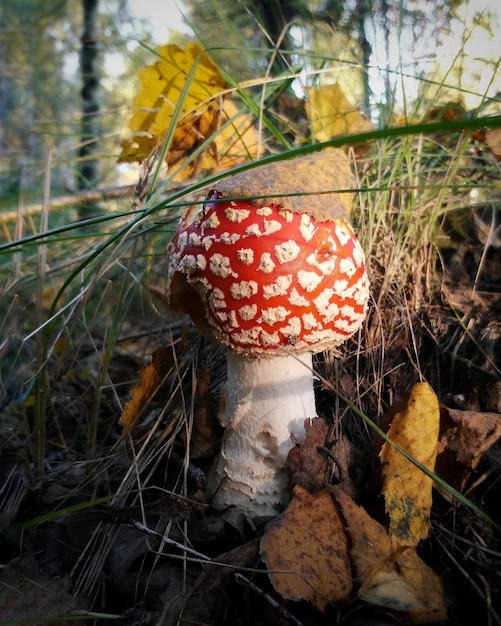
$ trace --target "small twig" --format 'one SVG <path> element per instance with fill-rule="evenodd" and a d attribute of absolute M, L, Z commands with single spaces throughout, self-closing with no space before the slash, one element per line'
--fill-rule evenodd
<path fill-rule="evenodd" d="M 304 624 L 295 618 L 284 606 L 280 605 L 277 601 L 247 578 L 238 572 L 234 574 L 235 582 L 248 587 L 267 602 L 276 612 L 278 616 L 283 618 L 289 622 L 293 626 L 304 626 Z M 137 529 L 166 543 L 183 551 L 187 554 L 194 556 L 208 563 L 213 562 L 209 557 L 164 535 L 147 527 L 139 521 L 133 520 L 130 524 Z M 163 623 L 162 619 L 159 623 Z"/>
<path fill-rule="evenodd" d="M 204 561 L 209 562 L 211 561 L 210 557 L 176 541 L 154 530 L 147 527 L 140 522 L 133 520 L 130 524 L 137 529 L 151 536 L 155 537 L 159 539 L 163 542 L 175 547 L 184 552 L 191 555 L 203 560 Z"/>
<path fill-rule="evenodd" d="M 281 605 L 273 598 L 243 575 L 238 572 L 234 574 L 235 581 L 239 584 L 244 585 L 248 587 L 263 599 L 277 612 L 278 616 L 283 618 L 294 626 L 304 626 L 304 624 L 291 614 L 285 607 Z"/>
<path fill-rule="evenodd" d="M 501 617 L 492 606 L 491 601 L 491 593 L 484 577 L 480 575 L 478 575 L 484 585 L 485 593 L 483 593 L 481 588 L 469 573 L 458 561 L 451 552 L 439 538 L 438 540 L 442 549 L 447 556 L 469 583 L 481 599 L 485 602 L 485 606 L 487 614 L 488 625 L 491 626 L 494 622 L 499 626 L 501 625 Z"/>
<path fill-rule="evenodd" d="M 346 476 L 345 472 L 343 468 L 337 458 L 331 450 L 324 446 L 317 446 L 317 452 L 332 461 L 336 467 L 339 473 L 339 480 L 341 481 L 345 480 Z"/>

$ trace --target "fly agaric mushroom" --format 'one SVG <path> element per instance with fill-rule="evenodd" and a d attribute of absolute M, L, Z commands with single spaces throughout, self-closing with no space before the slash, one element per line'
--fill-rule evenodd
<path fill-rule="evenodd" d="M 341 150 L 329 150 L 319 154 L 262 166 L 223 180 L 210 192 L 204 205 L 189 208 L 181 221 L 171 249 L 168 282 L 168 300 L 170 309 L 188 314 L 202 333 L 227 347 L 227 379 L 220 420 L 225 429 L 220 455 L 208 476 L 207 488 L 216 509 L 235 504 L 251 516 L 267 516 L 277 514 L 288 501 L 286 462 L 290 449 L 305 438 L 304 419 L 316 416 L 311 354 L 342 343 L 359 329 L 365 317 L 368 298 L 368 282 L 363 251 L 347 219 L 354 194 L 338 191 L 352 188 L 354 179 L 346 156 Z"/>

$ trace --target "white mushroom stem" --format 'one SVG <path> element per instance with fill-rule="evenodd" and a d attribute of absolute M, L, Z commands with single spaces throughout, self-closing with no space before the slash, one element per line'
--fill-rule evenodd
<path fill-rule="evenodd" d="M 289 496 L 287 488 L 288 476 L 285 467 L 289 451 L 297 443 L 304 442 L 305 436 L 304 420 L 316 416 L 311 355 L 264 357 L 250 360 L 228 349 L 227 364 L 227 383 L 220 416 L 220 421 L 225 428 L 220 455 L 208 478 L 207 492 L 213 495 L 212 504 L 217 508 L 236 505 L 252 517 L 259 516 L 276 515 L 287 504 Z"/>

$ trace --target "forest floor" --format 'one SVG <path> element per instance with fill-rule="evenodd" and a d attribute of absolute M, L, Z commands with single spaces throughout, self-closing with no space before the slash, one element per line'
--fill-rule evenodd
<path fill-rule="evenodd" d="M 1 408 L 0 523 L 0 624 L 200 624 L 324 626 L 339 623 L 348 626 L 385 625 L 421 621 L 414 616 L 358 599 L 355 592 L 348 602 L 330 602 L 323 611 L 306 602 L 287 601 L 274 591 L 259 555 L 263 524 L 250 522 L 237 510 L 213 511 L 205 500 L 205 475 L 217 452 L 220 434 L 216 421 L 218 398 L 225 376 L 225 352 L 202 338 L 188 324 L 158 318 L 147 323 L 131 314 L 108 368 L 112 385 L 98 391 L 95 383 L 100 365 L 93 350 L 81 351 L 76 365 L 69 370 L 61 362 L 49 372 L 52 414 L 46 425 L 44 465 L 37 469 L 27 462 L 29 446 L 25 432 L 33 432 L 33 407 L 13 397 Z M 449 409 L 472 421 L 466 453 L 441 459 L 436 471 L 497 524 L 501 525 L 501 430 L 486 419 L 501 421 L 501 281 L 498 250 L 468 244 L 445 260 L 446 270 L 436 277 L 436 290 L 413 309 L 377 292 L 385 270 L 372 263 L 373 302 L 360 344 L 353 340 L 339 352 L 318 355 L 315 364 L 322 376 L 355 403 L 363 397 L 362 410 L 383 428 L 414 383 L 426 379 L 437 394 L 444 410 L 441 437 L 451 426 Z M 435 623 L 445 625 L 501 625 L 501 537 L 495 528 L 474 510 L 435 489 L 429 536 L 419 544 L 418 554 L 442 581 L 448 616 Z M 382 523 L 386 523 L 381 487 L 379 451 L 381 444 L 331 390 L 318 383 L 317 407 L 330 425 L 323 446 L 331 451 L 334 439 L 347 438 L 349 455 L 336 461 L 349 473 L 352 499 Z M 158 393 L 142 407 L 129 439 L 124 437 L 116 401 L 117 393 L 123 406 L 128 401 L 139 371 L 155 350 L 157 373 L 166 377 Z M 99 391 L 101 397 L 95 450 L 88 451 L 91 408 Z M 194 419 L 188 462 L 186 454 L 186 406 L 191 406 Z M 480 256 L 483 264 L 482 281 L 473 289 Z M 331 465 L 326 482 L 340 484 Z"/>

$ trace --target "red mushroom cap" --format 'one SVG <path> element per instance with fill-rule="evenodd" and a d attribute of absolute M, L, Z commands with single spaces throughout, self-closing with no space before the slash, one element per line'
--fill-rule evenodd
<path fill-rule="evenodd" d="M 284 209 L 277 205 L 257 206 L 245 200 L 208 202 L 201 210 L 190 208 L 182 220 L 173 244 L 169 272 L 169 305 L 171 309 L 189 314 L 201 331 L 238 353 L 253 356 L 263 354 L 271 356 L 285 347 L 297 353 L 318 351 L 341 343 L 358 330 L 365 317 L 369 291 L 363 251 L 350 225 L 342 217 L 329 221 L 317 221 L 309 215 Z"/>

